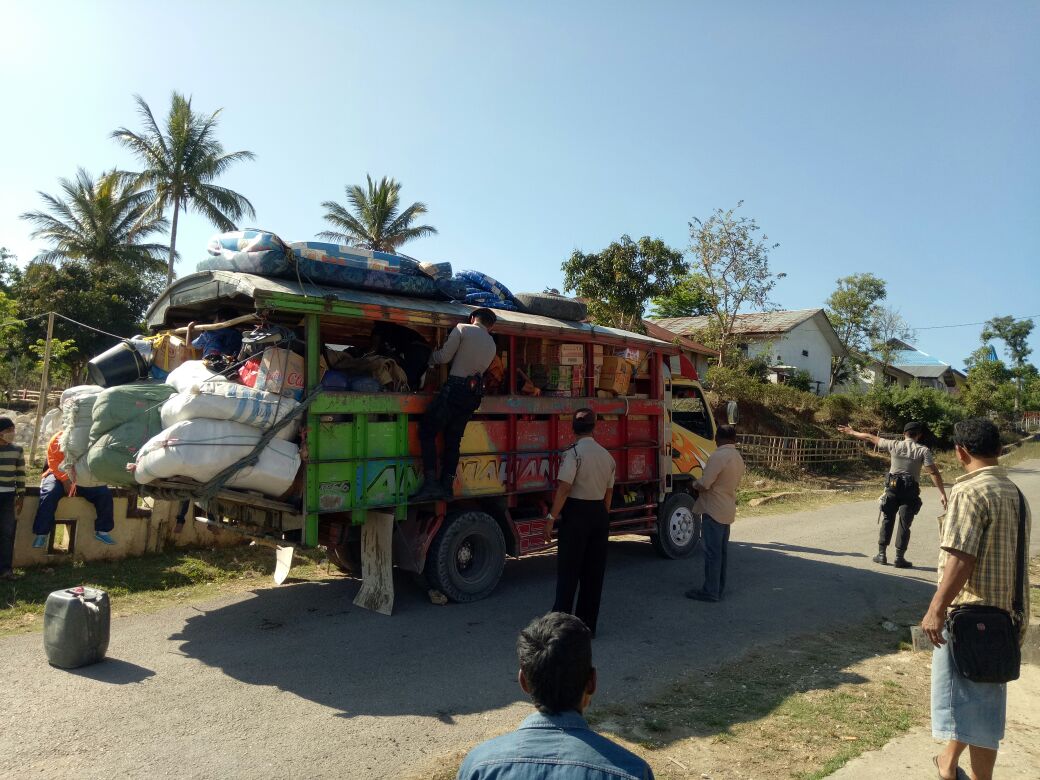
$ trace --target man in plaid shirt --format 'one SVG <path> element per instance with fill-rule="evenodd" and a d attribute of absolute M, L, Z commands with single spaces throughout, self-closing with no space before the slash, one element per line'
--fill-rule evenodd
<path fill-rule="evenodd" d="M 991 779 L 999 744 L 1004 735 L 1006 708 L 1006 684 L 972 682 L 957 673 L 944 625 L 949 607 L 964 605 L 986 605 L 1013 612 L 1019 522 L 1025 523 L 1025 547 L 1028 552 L 1030 520 L 1028 505 L 1021 504 L 1019 491 L 998 462 L 1001 449 L 999 431 L 990 420 L 969 419 L 955 425 L 956 454 L 966 473 L 955 482 L 946 513 L 941 520 L 938 588 L 920 625 L 935 646 L 932 665 L 931 703 L 933 737 L 949 741 L 941 754 L 933 759 L 941 778 L 957 778 L 960 754 L 968 747 L 975 780 Z M 1029 587 L 1027 566 L 1025 582 L 1024 614 L 1019 616 L 1022 638 L 1029 620 Z M 1025 506 L 1024 517 L 1020 518 L 1020 506 Z"/>

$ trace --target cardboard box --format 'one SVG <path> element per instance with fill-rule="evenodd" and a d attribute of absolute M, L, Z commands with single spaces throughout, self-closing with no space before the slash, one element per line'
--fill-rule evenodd
<path fill-rule="evenodd" d="M 562 365 L 581 365 L 585 363 L 585 349 L 583 344 L 561 344 L 558 349 L 558 362 Z"/>
<path fill-rule="evenodd" d="M 634 366 L 638 366 L 642 361 L 645 354 L 640 350 L 632 348 L 625 348 L 616 351 L 615 356 L 624 360 L 630 363 Z"/>
<path fill-rule="evenodd" d="M 305 360 L 302 356 L 280 347 L 270 347 L 264 351 L 256 379 L 255 389 L 279 394 L 299 400 L 302 399 L 305 385 Z"/>
<path fill-rule="evenodd" d="M 612 392 L 618 395 L 623 395 L 627 393 L 633 374 L 633 367 L 631 363 L 621 357 L 611 356 L 605 358 L 602 367 L 599 378 L 596 384 L 597 389 Z"/>

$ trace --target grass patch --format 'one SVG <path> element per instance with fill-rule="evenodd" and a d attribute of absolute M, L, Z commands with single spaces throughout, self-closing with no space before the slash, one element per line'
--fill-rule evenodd
<path fill-rule="evenodd" d="M 53 566 L 28 569 L 18 581 L 0 583 L 0 635 L 41 629 L 44 606 L 48 594 L 56 590 L 82 585 L 105 589 L 113 600 L 113 611 L 118 616 L 159 609 L 168 605 L 212 596 L 218 593 L 273 585 L 274 555 L 272 550 L 260 545 L 215 549 L 184 549 L 113 561 L 74 561 Z M 292 580 L 324 580 L 340 576 L 337 572 L 298 555 L 290 576 Z"/>
<path fill-rule="evenodd" d="M 816 635 L 753 651 L 710 674 L 679 680 L 655 697 L 638 705 L 595 709 L 591 714 L 601 728 L 638 747 L 660 777 L 685 777 L 682 766 L 693 767 L 716 778 L 758 776 L 789 777 L 807 780 L 826 776 L 865 751 L 876 749 L 927 718 L 928 675 L 926 654 L 916 656 L 900 648 L 906 645 L 903 633 L 888 632 L 873 622 L 827 635 Z M 902 621 L 905 625 L 919 616 L 907 613 Z"/>

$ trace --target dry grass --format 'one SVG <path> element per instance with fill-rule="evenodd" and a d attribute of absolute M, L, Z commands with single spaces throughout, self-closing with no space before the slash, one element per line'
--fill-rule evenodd
<path fill-rule="evenodd" d="M 903 614 L 901 631 L 891 632 L 874 622 L 824 635 L 807 636 L 773 646 L 760 647 L 710 673 L 685 676 L 638 702 L 601 706 L 594 704 L 587 715 L 593 727 L 648 760 L 657 778 L 710 778 L 717 780 L 756 777 L 813 779 L 824 777 L 865 751 L 876 749 L 928 718 L 929 654 L 913 654 L 906 649 L 907 627 L 918 615 Z M 452 780 L 464 755 L 460 751 L 445 756 L 407 777 Z"/>
<path fill-rule="evenodd" d="M 102 588 L 112 596 L 114 616 L 120 617 L 141 612 L 153 612 L 172 605 L 197 602 L 218 595 L 273 586 L 274 552 L 266 547 L 245 546 L 210 550 L 186 549 L 114 561 L 83 562 L 79 561 L 29 569 L 18 581 L 0 583 L 0 636 L 42 629 L 42 615 L 47 595 L 52 591 L 82 585 Z M 288 581 L 314 581 L 341 577 L 338 571 L 298 555 Z"/>

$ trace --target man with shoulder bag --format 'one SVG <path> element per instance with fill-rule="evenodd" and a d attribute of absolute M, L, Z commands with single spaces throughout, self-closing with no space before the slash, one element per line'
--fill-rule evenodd
<path fill-rule="evenodd" d="M 960 755 L 968 748 L 974 780 L 991 779 L 1000 741 L 1004 736 L 1006 713 L 1006 683 L 1019 677 L 1020 649 L 1028 624 L 1029 598 L 1027 559 L 1031 519 L 1025 498 L 998 463 L 1001 446 L 998 428 L 988 419 L 969 419 L 955 425 L 956 456 L 966 471 L 954 484 L 946 514 L 940 520 L 939 586 L 920 625 L 935 647 L 932 660 L 931 707 L 933 737 L 948 741 L 943 751 L 932 760 L 941 778 L 957 778 Z"/>

